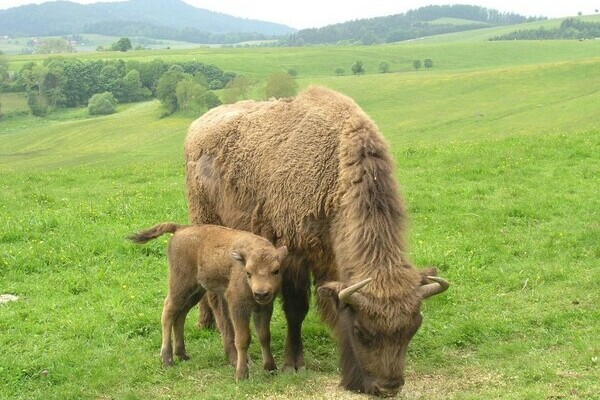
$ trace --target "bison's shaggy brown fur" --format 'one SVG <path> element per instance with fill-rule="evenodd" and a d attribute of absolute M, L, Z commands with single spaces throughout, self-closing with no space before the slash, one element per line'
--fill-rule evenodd
<path fill-rule="evenodd" d="M 406 215 L 393 174 L 393 164 L 386 144 L 376 126 L 350 98 L 321 87 L 311 87 L 293 99 L 264 102 L 246 101 L 213 109 L 191 125 L 185 144 L 189 216 L 194 223 L 212 223 L 252 231 L 290 249 L 283 286 L 284 311 L 289 325 L 283 369 L 300 369 L 304 365 L 300 328 L 308 308 L 309 272 L 313 275 L 319 294 L 319 305 L 325 320 L 333 326 L 340 338 L 342 357 L 342 384 L 349 389 L 383 395 L 397 393 L 403 382 L 404 356 L 408 342 L 421 323 L 419 308 L 425 293 L 432 294 L 442 287 L 437 283 L 428 283 L 425 292 L 421 286 L 425 278 L 407 261 L 404 239 Z M 360 292 L 347 294 L 341 302 L 338 296 L 343 289 L 367 278 L 373 279 Z"/>
<path fill-rule="evenodd" d="M 267 240 L 251 233 L 213 225 L 187 226 L 170 223 L 163 223 L 129 237 L 135 243 L 145 243 L 167 232 L 174 233 L 168 245 L 169 275 L 169 292 L 165 300 L 162 317 L 162 337 L 161 358 L 164 366 L 173 366 L 173 350 L 171 340 L 171 330 L 174 334 L 176 355 L 185 360 L 189 358 L 185 350 L 183 333 L 186 315 L 208 290 L 221 294 L 227 299 L 228 311 L 233 324 L 234 338 L 222 337 L 229 354 L 236 354 L 229 360 L 236 365 L 236 379 L 246 378 L 248 374 L 248 363 L 247 352 L 250 341 L 249 322 L 252 313 L 262 349 L 264 368 L 271 371 L 276 369 L 270 346 L 270 329 L 269 325 L 273 308 L 273 300 L 280 288 L 282 279 L 281 262 L 287 255 L 287 249 L 283 247 L 277 249 Z M 235 342 L 235 352 L 230 342 Z"/>

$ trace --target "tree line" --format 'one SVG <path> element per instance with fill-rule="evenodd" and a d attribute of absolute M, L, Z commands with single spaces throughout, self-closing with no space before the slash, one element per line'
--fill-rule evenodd
<path fill-rule="evenodd" d="M 57 57 L 50 57 L 41 64 L 33 62 L 27 63 L 12 76 L 3 78 L 2 90 L 26 93 L 29 107 L 33 115 L 42 116 L 58 108 L 87 106 L 93 95 L 104 93 L 109 93 L 119 103 L 133 102 L 157 97 L 161 102 L 164 115 L 172 114 L 176 109 L 199 108 L 211 108 L 220 104 L 220 99 L 211 91 L 223 88 L 235 78 L 235 73 L 225 72 L 216 66 L 195 61 L 176 63 L 170 63 L 157 59 L 148 62 L 116 60 L 86 60 Z"/>
<path fill-rule="evenodd" d="M 542 40 L 565 39 L 591 39 L 600 38 L 600 23 L 596 22 L 586 22 L 576 18 L 567 18 L 561 22 L 561 27 L 549 29 L 542 27 L 536 29 L 515 31 L 507 34 L 495 36 L 489 39 L 490 41 L 511 40 Z"/>

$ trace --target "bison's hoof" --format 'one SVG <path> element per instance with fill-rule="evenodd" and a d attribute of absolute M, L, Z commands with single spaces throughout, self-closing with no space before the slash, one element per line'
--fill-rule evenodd
<path fill-rule="evenodd" d="M 244 380 L 249 378 L 249 372 L 247 371 L 243 372 L 237 372 L 236 375 L 236 382 L 239 382 L 240 380 Z"/>
<path fill-rule="evenodd" d="M 277 369 L 276 365 L 273 363 L 267 363 L 263 365 L 264 370 L 266 370 L 272 372 L 276 371 Z"/>

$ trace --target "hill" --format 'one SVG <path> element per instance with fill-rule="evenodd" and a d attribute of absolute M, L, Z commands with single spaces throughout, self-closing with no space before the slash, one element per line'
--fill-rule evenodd
<path fill-rule="evenodd" d="M 465 5 L 449 5 L 437 6 L 422 7 L 402 14 L 350 21 L 343 23 L 331 25 L 316 29 L 304 29 L 290 35 L 283 41 L 289 45 L 351 43 L 368 45 L 378 43 L 388 43 L 447 33 L 473 30 L 495 26 L 516 24 L 545 18 L 527 17 L 512 13 L 502 13 L 497 10 L 477 6 Z"/>
<path fill-rule="evenodd" d="M 264 36 L 281 35 L 294 32 L 294 29 L 283 25 L 269 22 L 239 18 L 228 15 L 194 7 L 180 0 L 129 0 L 122 2 L 98 3 L 83 5 L 67 1 L 48 2 L 38 5 L 33 4 L 0 11 L 0 35 L 21 36 L 50 36 L 87 33 L 146 36 L 161 39 L 186 40 L 186 37 L 199 37 L 200 33 L 224 35 L 234 33 L 260 34 Z M 255 34 L 252 38 L 241 40 L 252 40 L 257 38 Z"/>

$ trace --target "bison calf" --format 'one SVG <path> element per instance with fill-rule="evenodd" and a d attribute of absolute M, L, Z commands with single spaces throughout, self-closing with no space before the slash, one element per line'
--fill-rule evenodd
<path fill-rule="evenodd" d="M 273 308 L 273 300 L 280 288 L 282 280 L 281 264 L 287 253 L 287 247 L 276 248 L 267 240 L 251 233 L 213 225 L 188 226 L 171 223 L 162 223 L 129 237 L 134 243 L 145 243 L 167 232 L 174 233 L 168 244 L 169 280 L 169 291 L 164 303 L 162 318 L 162 337 L 161 356 L 163 366 L 173 366 L 173 350 L 171 342 L 171 330 L 174 334 L 175 354 L 182 360 L 190 359 L 185 350 L 183 333 L 186 315 L 207 291 L 223 294 L 226 300 L 233 325 L 235 350 L 237 350 L 236 379 L 248 378 L 248 357 L 247 353 L 250 342 L 249 322 L 252 313 L 257 333 L 262 349 L 264 369 L 271 371 L 276 369 L 270 346 L 270 324 Z M 228 338 L 223 337 L 226 347 Z"/>

